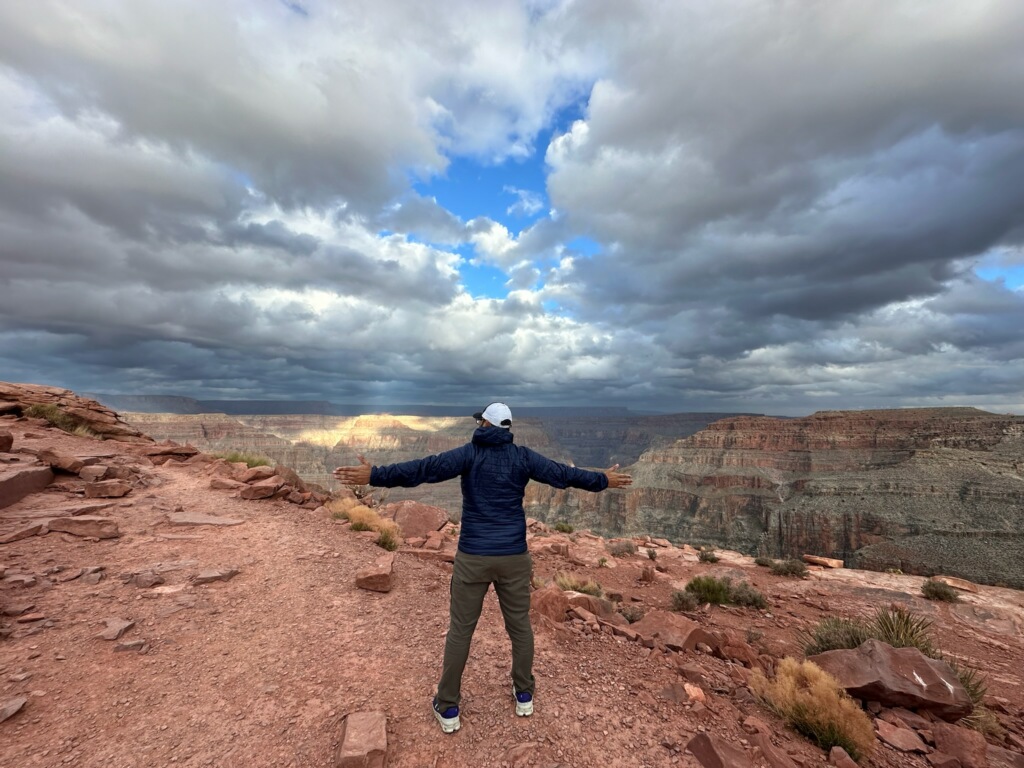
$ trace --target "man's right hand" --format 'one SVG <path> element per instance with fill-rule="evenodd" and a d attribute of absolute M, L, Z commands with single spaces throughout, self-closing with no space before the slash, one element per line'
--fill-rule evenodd
<path fill-rule="evenodd" d="M 621 465 L 617 464 L 604 471 L 604 473 L 608 480 L 608 488 L 618 488 L 630 486 L 632 482 L 631 476 L 617 471 Z"/>

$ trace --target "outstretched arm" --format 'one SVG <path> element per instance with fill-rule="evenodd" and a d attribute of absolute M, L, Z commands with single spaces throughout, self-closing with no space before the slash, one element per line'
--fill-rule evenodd
<path fill-rule="evenodd" d="M 618 464 L 603 472 L 597 472 L 573 467 L 553 461 L 527 448 L 530 459 L 530 475 L 531 479 L 559 488 L 574 487 L 593 492 L 599 492 L 609 488 L 619 488 L 631 485 L 631 476 L 618 472 Z"/>
<path fill-rule="evenodd" d="M 457 477 L 465 470 L 472 446 L 466 446 L 416 460 L 380 466 L 372 466 L 362 455 L 358 456 L 360 462 L 359 466 L 338 467 L 334 472 L 335 477 L 342 483 L 348 485 L 370 485 L 378 487 L 414 487 L 424 483 L 438 483 Z"/>

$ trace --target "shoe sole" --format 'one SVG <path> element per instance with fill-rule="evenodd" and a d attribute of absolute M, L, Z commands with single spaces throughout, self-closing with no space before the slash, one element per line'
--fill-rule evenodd
<path fill-rule="evenodd" d="M 450 734 L 461 729 L 461 724 L 459 715 L 453 718 L 445 718 L 438 712 L 432 709 L 437 720 L 441 727 L 442 731 L 446 734 Z"/>
<path fill-rule="evenodd" d="M 532 698 L 530 702 L 520 703 L 516 697 L 516 690 L 514 684 L 512 687 L 513 699 L 516 703 L 515 714 L 520 717 L 527 717 L 532 715 L 534 708 Z"/>

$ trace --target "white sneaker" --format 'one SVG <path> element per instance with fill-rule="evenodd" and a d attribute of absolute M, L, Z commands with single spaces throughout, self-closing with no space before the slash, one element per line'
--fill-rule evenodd
<path fill-rule="evenodd" d="M 516 715 L 522 717 L 532 716 L 534 707 L 532 694 L 525 692 L 517 692 L 513 683 L 512 689 L 514 699 L 516 704 L 515 711 Z"/>
<path fill-rule="evenodd" d="M 458 707 L 449 707 L 443 713 L 440 711 L 437 699 L 435 698 L 432 704 L 432 710 L 444 733 L 449 734 L 459 730 L 461 726 Z"/>

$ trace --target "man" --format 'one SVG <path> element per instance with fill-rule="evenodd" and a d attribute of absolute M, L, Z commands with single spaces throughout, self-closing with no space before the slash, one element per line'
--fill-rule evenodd
<path fill-rule="evenodd" d="M 372 466 L 360 455 L 358 466 L 338 467 L 333 474 L 344 484 L 386 487 L 412 487 L 425 483 L 441 482 L 461 476 L 463 507 L 460 537 L 451 580 L 450 625 L 446 640 L 442 674 L 433 703 L 433 711 L 444 733 L 452 733 L 461 727 L 459 712 L 461 682 L 472 638 L 488 588 L 493 583 L 512 646 L 512 692 L 517 716 L 532 715 L 535 680 L 532 672 L 534 641 L 529 615 L 532 562 L 527 547 L 523 496 L 530 479 L 559 488 L 574 487 L 594 492 L 631 485 L 631 478 L 614 466 L 603 472 L 588 471 L 558 463 L 513 442 L 511 412 L 507 404 L 495 402 L 474 416 L 478 424 L 470 444 L 426 458 L 384 466 Z"/>

